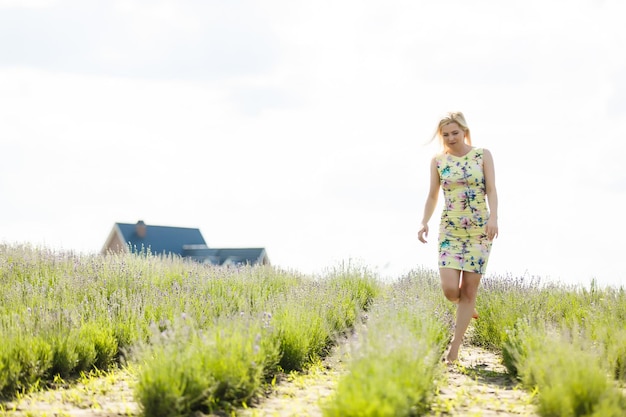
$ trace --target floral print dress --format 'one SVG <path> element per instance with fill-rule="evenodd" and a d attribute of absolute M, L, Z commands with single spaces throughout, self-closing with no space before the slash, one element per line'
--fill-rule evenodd
<path fill-rule="evenodd" d="M 486 225 L 489 215 L 487 204 L 485 181 L 483 167 L 483 148 L 472 148 L 467 154 L 461 157 L 445 154 L 438 155 L 435 159 L 445 200 L 441 219 L 439 235 L 439 268 L 448 268 L 484 274 L 486 269 L 492 243 L 488 238 L 486 232 Z"/>

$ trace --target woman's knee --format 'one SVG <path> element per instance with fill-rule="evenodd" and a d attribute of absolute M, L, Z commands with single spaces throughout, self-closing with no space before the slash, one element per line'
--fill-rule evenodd
<path fill-rule="evenodd" d="M 442 289 L 445 296 L 448 300 L 455 302 L 459 300 L 461 295 L 459 287 L 460 279 L 460 271 L 452 269 L 446 268 L 440 268 L 441 284 Z"/>
<path fill-rule="evenodd" d="M 455 302 L 459 300 L 461 296 L 461 293 L 459 288 L 458 287 L 448 286 L 443 286 L 442 289 L 445 297 L 449 300 Z"/>
<path fill-rule="evenodd" d="M 477 296 L 480 282 L 481 276 L 480 274 L 470 273 L 465 273 L 463 277 L 462 282 L 460 288 L 460 292 L 461 298 L 468 300 L 475 300 Z"/>
<path fill-rule="evenodd" d="M 473 287 L 475 288 L 462 288 L 460 292 L 460 298 L 465 301 L 475 301 L 477 297 L 478 291 L 478 287 Z"/>

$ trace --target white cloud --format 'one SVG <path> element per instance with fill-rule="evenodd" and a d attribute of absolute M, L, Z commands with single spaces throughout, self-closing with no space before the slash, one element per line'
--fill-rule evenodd
<path fill-rule="evenodd" d="M 251 73 L 265 73 L 271 70 L 276 58 L 275 41 L 252 1 L 220 3 L 159 1 L 155 2 L 134 1 L 126 2 L 88 2 L 70 0 L 51 4 L 36 10 L 14 7 L 5 9 L 0 19 L 0 66 L 32 66 L 61 72 L 109 75 L 138 78 L 177 79 L 220 79 Z"/>
<path fill-rule="evenodd" d="M 58 0 L 30 0 L 26 1 L 22 0 L 0 0 L 0 8 L 25 8 L 32 9 L 49 7 L 58 3 Z"/>

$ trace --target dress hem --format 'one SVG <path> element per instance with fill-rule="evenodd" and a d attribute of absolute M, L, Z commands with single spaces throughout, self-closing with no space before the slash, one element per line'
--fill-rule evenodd
<path fill-rule="evenodd" d="M 457 267 L 445 266 L 438 266 L 439 269 L 449 269 L 461 271 L 466 272 L 470 272 L 479 274 L 484 275 L 486 271 L 486 270 L 482 272 L 470 269 L 465 269 Z"/>

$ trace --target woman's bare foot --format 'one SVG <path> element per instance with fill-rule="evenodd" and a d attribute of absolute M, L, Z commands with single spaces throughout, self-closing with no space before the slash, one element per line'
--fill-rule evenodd
<path fill-rule="evenodd" d="M 453 342 L 450 346 L 445 358 L 445 361 L 447 365 L 449 365 L 453 364 L 458 361 L 458 357 L 459 347 L 461 346 L 456 346 Z"/>
<path fill-rule="evenodd" d="M 479 315 L 476 309 L 473 310 L 472 318 L 474 319 L 478 319 L 479 317 Z"/>
<path fill-rule="evenodd" d="M 457 365 L 458 361 L 452 361 L 446 358 L 444 361 L 445 365 L 449 368 L 451 368 Z"/>

